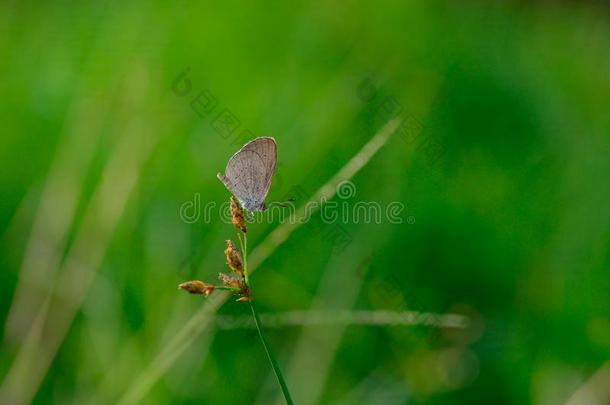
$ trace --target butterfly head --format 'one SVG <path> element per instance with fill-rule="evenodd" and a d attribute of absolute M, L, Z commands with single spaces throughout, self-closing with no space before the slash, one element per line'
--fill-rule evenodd
<path fill-rule="evenodd" d="M 264 202 L 261 202 L 256 209 L 258 211 L 266 211 L 267 209 L 268 208 Z"/>

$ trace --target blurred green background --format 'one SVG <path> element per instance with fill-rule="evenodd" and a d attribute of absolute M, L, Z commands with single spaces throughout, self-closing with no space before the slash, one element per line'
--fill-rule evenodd
<path fill-rule="evenodd" d="M 269 314 L 295 310 L 381 310 L 463 314 L 472 320 L 466 329 L 427 326 L 297 325 L 266 329 L 297 403 L 537 403 L 592 403 L 609 401 L 610 309 L 610 181 L 610 15 L 604 2 L 298 2 L 247 3 L 133 2 L 4 2 L 0 7 L 0 321 L 4 327 L 0 356 L 1 402 L 68 403 L 115 403 L 132 389 L 139 392 L 132 400 L 150 404 L 281 403 L 279 390 L 254 329 L 209 327 L 194 335 L 182 353 L 163 352 L 206 300 L 176 291 L 177 284 L 188 279 L 214 280 L 224 268 L 223 243 L 235 230 L 221 220 L 184 222 L 179 209 L 199 192 L 202 203 L 227 201 L 229 195 L 215 175 L 244 141 L 255 136 L 275 136 L 279 150 L 279 169 L 268 200 L 279 200 L 296 194 L 300 205 L 340 170 L 392 116 L 410 117 L 423 125 L 418 137 L 395 134 L 352 180 L 357 192 L 349 201 L 402 202 L 404 223 L 344 223 L 339 230 L 349 240 L 337 247 L 336 230 L 315 215 L 272 252 L 251 279 L 260 311 Z M 278 223 L 251 225 L 249 243 L 254 250 Z M 249 316 L 248 307 L 231 299 L 216 312 L 225 316 Z M 234 132 L 219 130 L 217 117 L 226 109 L 232 116 Z M 193 99 L 216 101 L 206 113 Z"/>

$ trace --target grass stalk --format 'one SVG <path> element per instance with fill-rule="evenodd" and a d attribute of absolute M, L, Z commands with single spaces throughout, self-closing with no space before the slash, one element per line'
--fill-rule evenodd
<path fill-rule="evenodd" d="M 287 386 L 280 368 L 275 358 L 273 353 L 267 343 L 264 337 L 262 330 L 262 325 L 260 319 L 256 310 L 254 302 L 251 299 L 249 302 L 253 317 L 254 317 L 256 327 L 261 341 L 265 349 L 268 358 L 280 386 L 285 399 L 287 404 L 292 405 L 293 403 L 289 390 Z"/>
<path fill-rule="evenodd" d="M 283 394 L 287 404 L 292 405 L 293 403 L 290 393 L 280 368 L 271 349 L 267 343 L 262 330 L 262 323 L 259 317 L 252 297 L 250 297 L 249 303 L 258 333 L 260 339 L 265 350 L 267 356 Z M 244 279 L 251 295 L 251 287 L 248 276 L 247 257 L 247 234 L 243 233 L 243 238 L 238 233 L 238 237 L 243 255 L 244 269 Z"/>

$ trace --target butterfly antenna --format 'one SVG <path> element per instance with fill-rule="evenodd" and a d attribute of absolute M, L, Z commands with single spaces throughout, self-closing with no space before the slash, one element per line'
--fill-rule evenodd
<path fill-rule="evenodd" d="M 270 202 L 269 205 L 277 205 L 281 207 L 286 207 L 290 204 L 288 203 L 292 203 L 296 201 L 296 198 L 288 198 L 288 199 L 281 201 L 278 200 Z"/>

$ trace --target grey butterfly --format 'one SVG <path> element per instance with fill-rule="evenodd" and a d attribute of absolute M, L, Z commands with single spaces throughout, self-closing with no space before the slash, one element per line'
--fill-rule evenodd
<path fill-rule="evenodd" d="M 231 157 L 225 170 L 225 174 L 218 173 L 217 176 L 234 196 L 239 200 L 243 207 L 249 211 L 263 211 L 267 208 L 264 201 L 270 188 L 275 170 L 277 158 L 277 146 L 273 137 L 259 137 L 247 143 L 237 152 Z"/>

